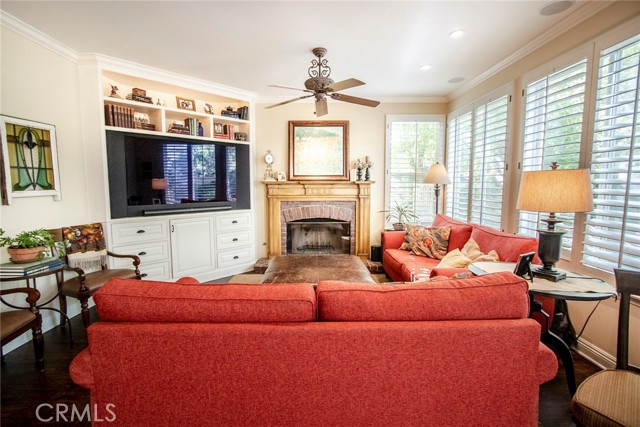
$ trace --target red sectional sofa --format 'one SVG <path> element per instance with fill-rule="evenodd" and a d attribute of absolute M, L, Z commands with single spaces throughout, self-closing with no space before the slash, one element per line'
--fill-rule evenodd
<path fill-rule="evenodd" d="M 311 284 L 263 285 L 201 285 L 113 279 L 94 295 L 100 321 L 87 328 L 89 346 L 76 357 L 69 368 L 74 382 L 90 389 L 92 407 L 98 414 L 92 425 L 105 425 L 97 420 L 116 417 L 113 425 L 142 427 L 171 426 L 472 426 L 537 427 L 539 385 L 555 376 L 558 363 L 553 353 L 539 342 L 540 326 L 528 317 L 529 303 L 526 282 L 509 272 L 478 277 L 422 284 L 386 285 L 320 281 L 316 290 Z"/>
<path fill-rule="evenodd" d="M 492 249 L 497 252 L 501 261 L 516 262 L 520 254 L 530 252 L 537 252 L 538 242 L 537 238 L 528 237 L 505 233 L 485 226 L 464 223 L 439 213 L 433 221 L 433 226 L 450 226 L 451 231 L 447 250 L 462 249 L 470 238 L 474 239 L 482 252 L 489 253 Z M 399 249 L 403 242 L 406 233 L 402 231 L 384 231 L 382 235 L 383 267 L 386 273 L 392 280 L 400 282 L 413 282 L 440 275 L 450 276 L 465 269 L 440 269 L 433 271 L 441 260 L 411 254 L 408 250 Z M 536 255 L 533 262 L 539 262 Z"/>

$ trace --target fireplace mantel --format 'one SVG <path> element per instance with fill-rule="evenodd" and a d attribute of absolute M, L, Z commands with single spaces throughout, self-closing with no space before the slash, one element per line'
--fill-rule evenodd
<path fill-rule="evenodd" d="M 261 181 L 266 186 L 267 204 L 267 249 L 269 258 L 286 254 L 282 247 L 281 222 L 281 202 L 286 201 L 310 202 L 321 201 L 350 201 L 355 202 L 355 254 L 365 260 L 369 257 L 370 243 L 370 197 L 372 181 Z"/>

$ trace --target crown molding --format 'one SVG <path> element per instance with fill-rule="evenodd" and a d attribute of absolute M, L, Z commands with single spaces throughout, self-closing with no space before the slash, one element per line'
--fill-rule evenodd
<path fill-rule="evenodd" d="M 587 3 L 543 33 L 525 45 L 521 48 L 481 74 L 450 93 L 447 97 L 448 102 L 453 100 L 488 79 L 492 76 L 510 66 L 574 27 L 589 18 L 593 16 L 612 4 L 614 1 L 610 0 L 602 1 L 589 0 Z"/>
<path fill-rule="evenodd" d="M 0 25 L 21 35 L 63 57 L 74 62 L 78 62 L 78 53 L 74 50 L 52 38 L 44 33 L 34 28 L 2 10 L 0 10 Z"/>

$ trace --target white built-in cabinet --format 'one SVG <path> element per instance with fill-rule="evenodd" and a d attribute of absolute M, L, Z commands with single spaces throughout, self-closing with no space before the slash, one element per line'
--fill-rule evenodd
<path fill-rule="evenodd" d="M 170 220 L 170 240 L 172 251 L 172 264 L 173 272 L 176 277 L 193 276 L 215 270 L 215 241 L 214 222 L 213 218 L 209 216 L 204 217 L 186 218 Z"/>

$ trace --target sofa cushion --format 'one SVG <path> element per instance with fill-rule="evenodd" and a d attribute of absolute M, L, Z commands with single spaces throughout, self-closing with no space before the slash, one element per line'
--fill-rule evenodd
<path fill-rule="evenodd" d="M 451 229 L 448 246 L 448 251 L 451 251 L 455 249 L 462 249 L 471 236 L 472 229 L 472 225 L 462 222 L 441 214 L 437 214 L 432 224 L 434 226 L 449 226 Z"/>
<path fill-rule="evenodd" d="M 484 226 L 474 224 L 471 236 L 477 243 L 481 251 L 486 253 L 492 250 L 496 250 L 501 261 L 512 262 L 517 262 L 518 255 L 529 252 L 537 252 L 538 246 L 538 240 L 535 238 L 506 233 Z M 536 255 L 533 262 L 539 262 Z"/>
<path fill-rule="evenodd" d="M 382 284 L 358 284 L 336 281 L 321 281 L 316 289 L 320 319 L 326 321 L 430 321 L 439 320 L 518 319 L 527 318 L 529 311 L 528 285 L 525 280 L 511 273 L 496 273 L 466 279 L 448 280 L 408 285 L 386 286 Z"/>
<path fill-rule="evenodd" d="M 203 323 L 304 322 L 316 320 L 316 297 L 312 284 L 289 284 L 271 285 L 249 284 L 229 284 L 188 286 L 165 282 L 112 279 L 94 294 L 94 298 L 100 319 L 104 321 L 127 322 L 194 322 Z"/>
<path fill-rule="evenodd" d="M 427 227 L 416 225 L 408 225 L 405 240 L 400 249 L 412 251 L 416 255 L 437 259 L 442 259 L 446 254 L 448 250 L 448 244 L 450 232 L 450 227 L 446 226 L 440 227 Z"/>
<path fill-rule="evenodd" d="M 383 264 L 388 275 L 395 281 L 405 281 L 410 282 L 430 278 L 430 270 L 438 264 L 440 260 L 421 256 L 417 256 L 405 250 L 397 249 L 387 249 L 383 256 Z"/>

